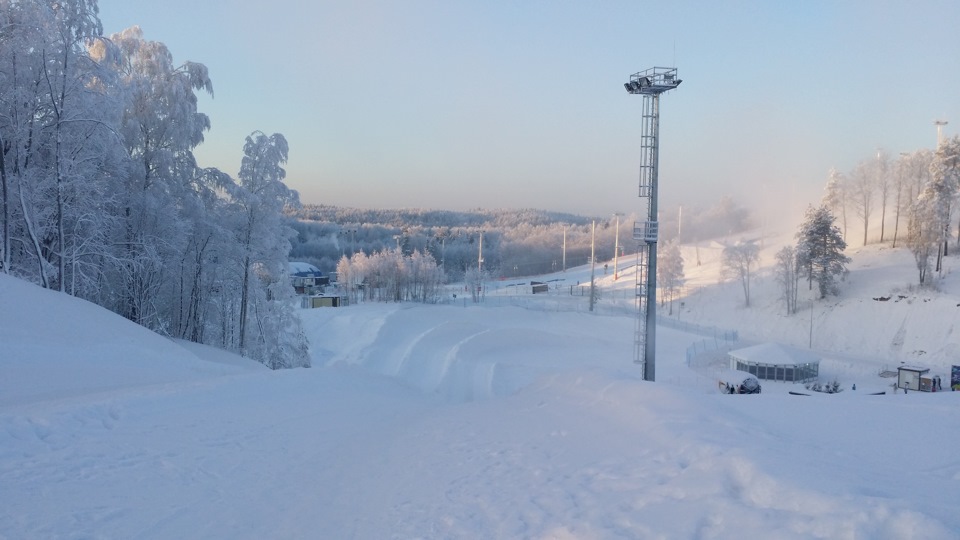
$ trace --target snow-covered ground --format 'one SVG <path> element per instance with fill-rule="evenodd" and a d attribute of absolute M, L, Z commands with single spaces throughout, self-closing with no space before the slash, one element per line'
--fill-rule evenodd
<path fill-rule="evenodd" d="M 618 279 L 596 272 L 604 292 L 591 314 L 586 297 L 570 296 L 571 286 L 590 282 L 588 268 L 555 275 L 551 295 L 517 295 L 519 280 L 492 283 L 481 306 L 458 299 L 440 306 L 372 304 L 302 311 L 311 342 L 314 369 L 275 372 L 218 350 L 167 340 L 89 304 L 0 274 L 0 538 L 515 538 L 554 539 L 667 538 L 958 538 L 960 532 L 960 392 L 894 394 L 878 371 L 905 361 L 947 376 L 950 363 L 960 363 L 960 338 L 952 332 L 960 309 L 960 281 L 948 271 L 937 293 L 910 288 L 917 278 L 910 256 L 883 246 L 857 250 L 843 294 L 788 318 L 777 303 L 774 278 L 762 271 L 755 280 L 751 308 L 745 308 L 739 283 L 717 284 L 719 246 L 684 247 L 688 282 L 683 300 L 657 333 L 657 383 L 643 382 L 632 360 L 634 319 L 628 293 L 634 285 L 627 260 Z M 804 387 L 764 381 L 760 396 L 719 395 L 713 375 L 723 355 L 708 352 L 687 363 L 687 350 L 705 335 L 676 329 L 677 321 L 738 331 L 743 345 L 769 340 L 816 349 L 823 357 L 822 376 L 840 381 L 844 392 L 798 397 L 787 393 Z M 762 254 L 770 261 L 773 243 Z"/>

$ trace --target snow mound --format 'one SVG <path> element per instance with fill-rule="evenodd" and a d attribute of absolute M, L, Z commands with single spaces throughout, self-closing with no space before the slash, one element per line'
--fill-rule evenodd
<path fill-rule="evenodd" d="M 68 397 L 144 385 L 151 385 L 248 371 L 259 367 L 233 355 L 234 361 L 224 364 L 224 352 L 210 353 L 209 348 L 185 347 L 89 302 L 41 287 L 0 273 L 0 294 L 4 307 L 0 311 L 0 373 L 0 405 L 17 404 Z M 220 358 L 219 362 L 203 361 L 210 356 Z"/>

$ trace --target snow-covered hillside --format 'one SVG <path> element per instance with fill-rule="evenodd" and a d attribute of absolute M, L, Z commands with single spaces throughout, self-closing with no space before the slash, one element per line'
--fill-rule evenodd
<path fill-rule="evenodd" d="M 89 304 L 0 274 L 0 538 L 955 538 L 960 530 L 960 393 L 868 395 L 861 389 L 888 384 L 875 373 L 882 365 L 925 361 L 942 371 L 957 340 L 949 330 L 958 299 L 949 273 L 939 294 L 910 290 L 912 262 L 882 247 L 858 251 L 842 297 L 814 305 L 813 348 L 825 352 L 821 372 L 838 378 L 846 389 L 839 394 L 798 397 L 786 393 L 795 386 L 765 382 L 761 396 L 721 396 L 708 369 L 687 367 L 685 351 L 704 336 L 661 326 L 657 335 L 658 383 L 642 382 L 632 360 L 634 318 L 628 305 L 619 307 L 615 289 L 631 290 L 633 278 L 627 269 L 616 283 L 601 272 L 598 281 L 609 286 L 592 314 L 569 287 L 589 280 L 589 269 L 575 269 L 556 277 L 551 295 L 520 297 L 493 283 L 482 306 L 458 301 L 438 306 L 375 304 L 303 311 L 315 368 L 272 372 L 222 352 L 167 340 Z M 701 266 L 686 252 L 688 285 L 683 307 L 671 318 L 738 331 L 744 342 L 782 336 L 780 341 L 804 346 L 810 335 L 810 315 L 779 316 L 772 277 L 760 275 L 751 309 L 744 308 L 737 284 L 716 285 L 716 249 L 700 246 Z"/>

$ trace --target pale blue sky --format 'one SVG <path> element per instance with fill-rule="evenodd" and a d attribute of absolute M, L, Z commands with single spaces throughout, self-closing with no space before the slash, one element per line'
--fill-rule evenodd
<path fill-rule="evenodd" d="M 818 200 L 830 166 L 846 172 L 884 147 L 892 156 L 936 144 L 935 118 L 949 120 L 944 134 L 954 135 L 960 123 L 960 1 L 689 1 L 581 2 L 559 1 L 311 1 L 99 0 L 106 34 L 139 24 L 148 39 L 167 43 L 177 63 L 188 60 L 206 64 L 213 80 L 216 97 L 200 101 L 213 126 L 197 153 L 200 163 L 237 174 L 245 136 L 255 130 L 284 133 L 289 142 L 288 182 L 304 202 L 363 207 L 482 208 L 536 208 L 598 215 L 637 211 L 641 97 L 627 94 L 622 86 L 630 74 L 653 66 L 676 66 L 683 85 L 661 98 L 660 205 L 707 205 L 726 193 L 745 204 L 790 199 L 797 209 Z"/>

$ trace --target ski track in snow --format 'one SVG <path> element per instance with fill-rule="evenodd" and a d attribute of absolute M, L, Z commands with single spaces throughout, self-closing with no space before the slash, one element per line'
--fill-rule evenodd
<path fill-rule="evenodd" d="M 161 374 L 158 380 L 110 367 L 130 361 L 132 350 L 75 352 L 85 359 L 86 380 L 101 379 L 90 393 L 68 380 L 54 380 L 52 386 L 71 390 L 63 397 L 50 398 L 42 380 L 19 378 L 18 399 L 0 404 L 0 538 L 522 538 L 545 539 L 642 538 L 955 538 L 960 526 L 960 462 L 955 458 L 960 429 L 954 394 L 867 397 L 849 392 L 834 396 L 792 397 L 774 383 L 759 396 L 726 396 L 715 393 L 715 381 L 685 366 L 684 349 L 702 338 L 664 327 L 658 335 L 658 384 L 641 381 L 631 363 L 632 318 L 508 308 L 359 305 L 347 309 L 304 311 L 316 368 L 269 373 L 246 366 L 207 366 L 195 358 L 146 367 Z M 27 354 L 43 354 L 27 345 L 48 328 L 39 327 L 8 343 Z M 57 314 L 107 328 L 113 321 L 83 313 L 60 309 Z M 145 356 L 153 359 L 180 349 L 157 339 Z M 866 374 L 852 359 L 833 360 L 839 373 Z M 74 361 L 61 353 L 45 359 L 55 379 L 57 362 Z M 0 332 L 14 324 L 4 319 Z"/>

